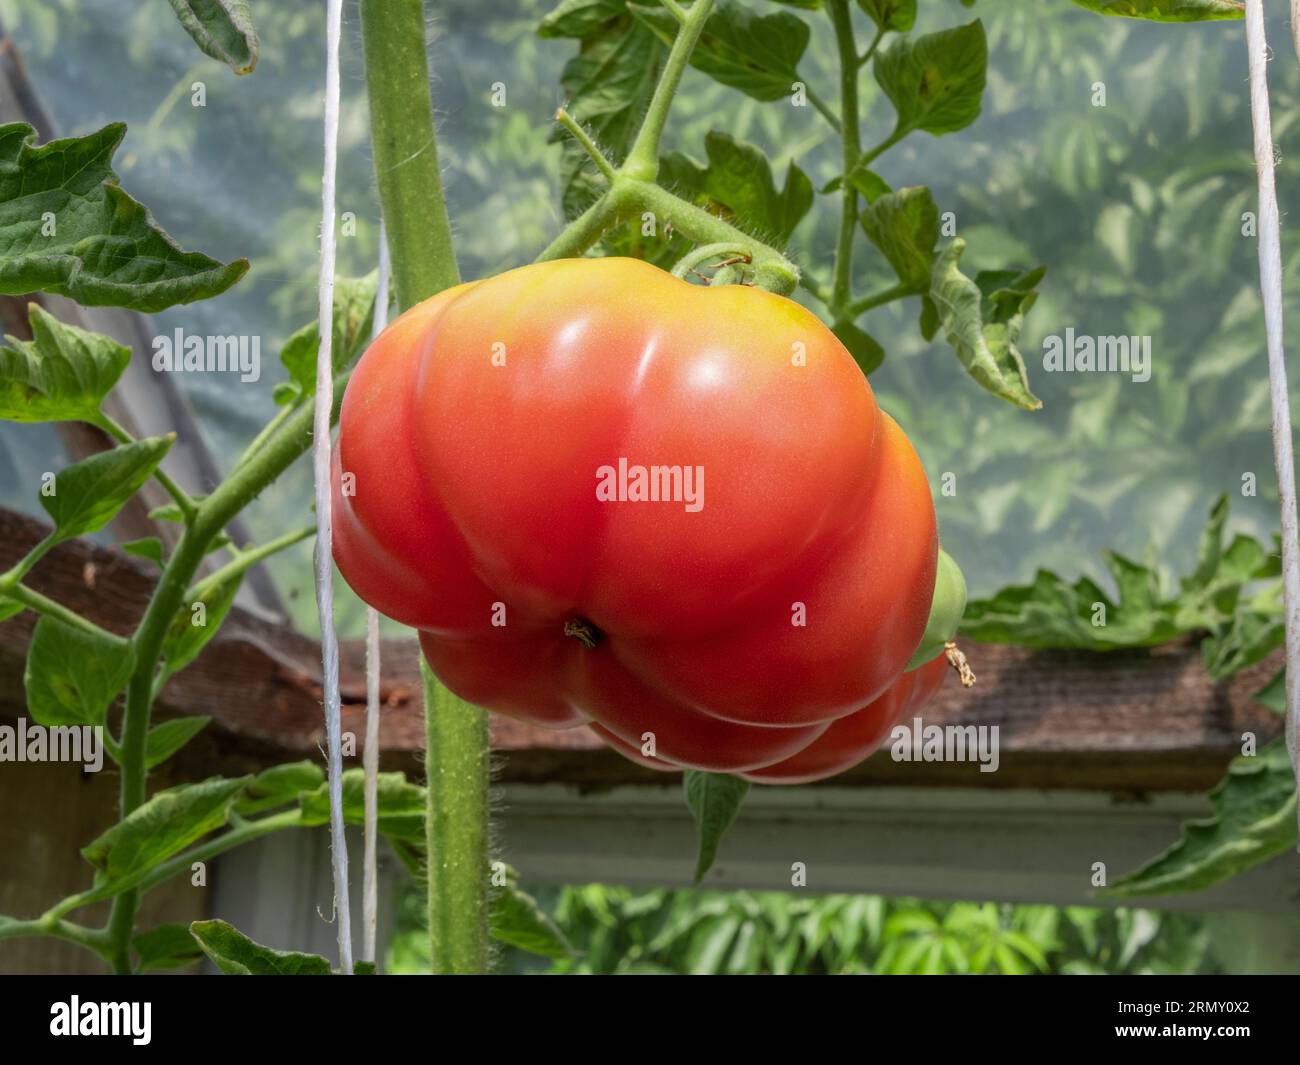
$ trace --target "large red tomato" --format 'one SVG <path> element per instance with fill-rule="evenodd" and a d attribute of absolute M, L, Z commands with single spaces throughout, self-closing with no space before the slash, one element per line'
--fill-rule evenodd
<path fill-rule="evenodd" d="M 810 312 L 788 299 L 746 286 L 696 287 L 635 259 L 593 259 L 542 263 L 448 291 L 402 315 L 363 355 L 344 395 L 335 459 L 334 554 L 341 571 L 356 593 L 387 615 L 421 630 L 423 653 L 444 684 L 469 702 L 554 728 L 594 723 L 601 734 L 640 749 L 650 736 L 656 756 L 674 765 L 737 773 L 771 766 L 810 746 L 834 721 L 872 703 L 897 679 L 922 640 L 935 583 L 937 540 L 928 480 L 899 426 L 879 410 L 864 376 L 834 335 Z"/>
<path fill-rule="evenodd" d="M 833 776 L 862 762 L 882 745 L 895 725 L 927 703 L 937 691 L 951 669 L 945 655 L 941 654 L 924 665 L 902 674 L 886 692 L 864 708 L 832 722 L 825 732 L 804 749 L 787 759 L 757 770 L 740 774 L 751 781 L 768 784 L 799 784 Z"/>

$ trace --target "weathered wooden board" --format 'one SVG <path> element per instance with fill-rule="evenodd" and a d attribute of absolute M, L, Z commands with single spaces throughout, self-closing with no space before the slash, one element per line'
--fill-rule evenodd
<path fill-rule="evenodd" d="M 1108 653 L 1035 652 L 1013 647 L 973 645 L 967 649 L 980 681 L 971 691 L 949 682 L 925 713 L 926 722 L 999 726 L 1002 756 L 998 773 L 980 774 L 972 764 L 896 763 L 880 754 L 834 781 L 836 788 L 879 783 L 897 786 L 1074 789 L 1128 792 L 1205 790 L 1217 780 L 1247 731 L 1265 741 L 1280 733 L 1282 721 L 1251 698 L 1279 667 L 1276 656 L 1220 685 L 1209 681 L 1194 641 L 1179 641 L 1150 650 Z M 242 771 L 276 760 L 316 755 L 322 741 L 319 649 L 316 642 L 237 608 L 197 661 L 167 684 L 157 715 L 209 714 L 215 723 L 179 757 L 198 773 Z M 590 790 L 632 783 L 671 784 L 676 778 L 634 766 L 598 743 L 586 730 L 551 732 L 493 716 L 493 742 L 501 757 L 498 775 L 503 782 L 563 782 Z M 32 587 L 81 611 L 109 629 L 125 632 L 144 610 L 157 573 L 149 563 L 79 540 L 58 547 L 30 575 Z M 414 769 L 423 740 L 416 649 L 413 640 L 388 641 L 384 643 L 382 696 L 387 704 L 380 736 L 387 765 Z M 28 612 L 0 624 L 0 715 L 22 713 L 21 668 L 34 617 Z M 361 641 L 343 641 L 341 660 L 344 729 L 364 734 L 364 649 Z M 0 511 L 0 567 L 8 567 L 44 534 L 43 524 L 14 512 Z"/>

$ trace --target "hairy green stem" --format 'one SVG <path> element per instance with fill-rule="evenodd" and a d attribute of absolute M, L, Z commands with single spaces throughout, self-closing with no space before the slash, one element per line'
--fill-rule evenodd
<path fill-rule="evenodd" d="M 783 295 L 792 293 L 800 280 L 798 267 L 776 250 L 702 208 L 686 202 L 652 182 L 632 178 L 619 171 L 609 191 L 564 230 L 550 246 L 542 252 L 537 262 L 579 255 L 597 242 L 603 234 L 622 221 L 648 211 L 654 215 L 659 226 L 668 225 L 699 245 L 725 245 L 748 254 L 752 262 L 756 285 Z"/>
<path fill-rule="evenodd" d="M 110 949 L 108 937 L 104 931 L 87 927 L 55 917 L 47 915 L 31 920 L 0 920 L 0 940 L 46 936 L 61 939 L 78 944 L 108 960 Z"/>
<path fill-rule="evenodd" d="M 535 260 L 539 262 L 579 256 L 598 242 L 603 235 L 619 221 L 615 214 L 615 204 L 610 194 L 606 193 L 569 224 Z"/>
<path fill-rule="evenodd" d="M 296 808 L 253 821 L 243 821 L 230 830 L 214 838 L 139 874 L 130 881 L 127 890 L 138 898 L 170 878 L 189 871 L 194 862 L 208 860 L 243 844 L 282 829 L 303 826 L 301 810 Z M 29 925 L 48 926 L 76 910 L 108 898 L 118 898 L 124 894 L 121 882 L 103 887 L 94 887 L 62 900 Z M 92 932 L 112 951 L 114 945 L 109 928 Z M 0 923 L 0 934 L 6 927 Z"/>
<path fill-rule="evenodd" d="M 448 215 L 441 186 L 425 49 L 425 14 L 422 0 L 362 0 L 360 8 L 374 164 L 391 258 L 393 283 L 400 307 L 407 308 L 459 282 Z"/>
<path fill-rule="evenodd" d="M 187 521 L 191 518 L 197 505 L 187 492 L 174 482 L 172 478 L 159 467 L 154 468 L 153 476 L 175 501 L 183 517 Z M 135 439 L 128 431 L 108 415 L 100 412 L 98 418 L 92 423 L 121 444 L 133 443 Z"/>
<path fill-rule="evenodd" d="M 735 243 L 718 243 L 699 246 L 694 248 L 673 266 L 672 273 L 676 277 L 684 279 L 700 265 L 711 259 L 740 257 L 749 262 L 749 250 L 746 246 Z"/>
<path fill-rule="evenodd" d="M 172 554 L 132 640 L 136 661 L 128 685 L 121 737 L 119 819 L 124 819 L 144 802 L 147 772 L 144 757 L 155 687 L 155 670 L 170 623 L 184 602 L 186 592 L 212 541 L 226 525 L 310 446 L 315 403 L 307 403 L 297 410 L 242 468 L 235 471 L 200 504 Z M 112 963 L 118 973 L 130 972 L 129 945 L 140 894 L 134 889 L 115 896 L 106 929 L 112 944 Z M 336 418 L 349 373 L 336 377 L 332 418 Z"/>
<path fill-rule="evenodd" d="M 242 467 L 252 456 L 258 452 L 265 443 L 293 414 L 298 407 L 294 405 L 286 405 L 261 429 L 238 459 L 232 468 L 232 472 Z"/>
<path fill-rule="evenodd" d="M 565 109 L 561 108 L 555 112 L 555 119 L 573 136 L 608 182 L 613 182 L 615 175 L 615 168 L 583 127 Z"/>
<path fill-rule="evenodd" d="M 423 15 L 420 0 L 362 0 L 361 12 L 376 172 L 399 308 L 405 309 L 459 282 L 439 176 L 423 45 Z M 487 972 L 487 871 L 489 746 L 485 714 L 439 686 L 422 660 L 426 695 L 429 866 L 427 908 L 435 971 L 479 973 Z M 411 149 L 434 161 L 431 170 L 406 168 Z M 442 220 L 427 233 L 402 221 L 429 215 Z M 394 148 L 399 136 L 407 149 Z"/>
<path fill-rule="evenodd" d="M 876 52 L 886 31 L 882 26 L 877 32 L 871 43 L 867 49 L 857 60 L 857 66 L 864 66 L 872 59 Z"/>
<path fill-rule="evenodd" d="M 910 131 L 903 128 L 898 128 L 883 141 L 868 151 L 862 154 L 858 161 L 859 165 L 865 167 L 903 138 Z"/>
<path fill-rule="evenodd" d="M 869 310 L 887 303 L 912 295 L 918 294 L 923 290 L 914 288 L 902 283 L 898 283 L 874 294 L 859 299 L 849 304 L 848 309 L 850 318 L 855 318 Z"/>
<path fill-rule="evenodd" d="M 237 847 L 277 831 L 302 826 L 302 814 L 300 809 L 296 808 L 252 821 L 244 821 L 236 827 L 155 867 L 138 885 L 137 890 L 143 894 L 174 876 L 189 872 L 194 862 L 208 860 Z"/>
<path fill-rule="evenodd" d="M 486 974 L 489 965 L 488 830 L 487 816 L 489 774 L 487 714 L 463 702 L 439 683 L 423 658 L 421 664 L 426 716 L 427 836 L 427 915 L 432 951 L 432 965 L 434 974 Z"/>
<path fill-rule="evenodd" d="M 858 220 L 858 192 L 849 178 L 861 154 L 858 107 L 858 57 L 847 0 L 827 0 L 827 7 L 834 29 L 840 65 L 841 125 L 843 171 L 841 220 L 834 261 L 832 296 L 830 310 L 837 319 L 844 313 L 851 297 L 853 250 Z"/>
<path fill-rule="evenodd" d="M 669 110 L 692 52 L 713 9 L 713 0 L 696 0 L 691 8 L 686 12 L 672 46 L 644 119 L 622 168 L 628 176 L 652 182 L 657 175 L 659 146 Z"/>
<path fill-rule="evenodd" d="M 826 101 L 809 86 L 805 86 L 805 93 L 808 100 L 818 112 L 822 115 L 837 134 L 841 133 L 842 129 L 840 118 L 834 112 Z"/>
<path fill-rule="evenodd" d="M 52 618 L 92 636 L 100 637 L 110 640 L 119 640 L 116 636 L 87 619 L 63 606 L 57 602 L 21 584 L 0 585 L 0 595 L 14 600 L 38 613 Z"/>
<path fill-rule="evenodd" d="M 221 567 L 195 584 L 186 597 L 191 602 L 200 599 L 208 592 L 222 584 L 239 576 L 264 559 L 316 534 L 316 526 L 312 524 L 241 551 L 234 560 Z"/>
<path fill-rule="evenodd" d="M 0 591 L 17 585 L 36 564 L 54 547 L 60 542 L 57 535 L 57 531 L 52 529 L 44 538 L 31 548 L 25 556 L 9 570 L 0 576 Z"/>
<path fill-rule="evenodd" d="M 682 200 L 652 182 L 636 180 L 620 175 L 611 191 L 616 203 L 616 213 L 622 217 L 644 210 L 653 212 L 660 225 L 670 222 L 674 229 L 699 244 L 728 244 L 746 248 L 752 259 L 755 284 L 783 295 L 791 294 L 799 282 L 799 269 L 779 252 L 705 210 Z"/>

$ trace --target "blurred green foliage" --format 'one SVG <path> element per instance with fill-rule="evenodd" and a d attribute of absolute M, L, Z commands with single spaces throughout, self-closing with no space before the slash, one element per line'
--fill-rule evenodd
<path fill-rule="evenodd" d="M 576 950 L 575 958 L 551 961 L 510 949 L 498 959 L 504 971 L 556 974 L 1030 974 L 1191 974 L 1217 971 L 1208 933 L 1196 917 L 1143 910 L 890 899 L 867 895 L 807 896 L 782 892 L 645 889 L 592 885 L 530 889 Z M 390 946 L 384 970 L 397 975 L 428 972 L 428 950 L 419 891 L 407 890 L 398 906 L 398 930 Z"/>

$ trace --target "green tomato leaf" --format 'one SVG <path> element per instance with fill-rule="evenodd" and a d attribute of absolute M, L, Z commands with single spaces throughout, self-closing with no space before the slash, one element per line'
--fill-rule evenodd
<path fill-rule="evenodd" d="M 232 802 L 251 778 L 245 777 L 231 779 L 214 777 L 200 783 L 179 786 L 160 791 L 121 821 L 110 828 L 82 850 L 82 856 L 97 870 L 96 885 L 98 897 L 107 897 L 133 887 L 140 877 L 168 858 L 227 823 Z"/>
<path fill-rule="evenodd" d="M 151 536 L 123 543 L 121 547 L 125 553 L 150 560 L 156 563 L 160 568 L 164 566 L 163 545 L 160 538 Z"/>
<path fill-rule="evenodd" d="M 331 353 L 334 373 L 338 373 L 350 365 L 370 339 L 377 286 L 377 273 L 373 272 L 361 278 L 336 278 L 333 307 L 333 333 Z M 280 392 L 278 403 L 314 393 L 316 382 L 316 363 L 320 337 L 318 323 L 312 322 L 293 334 L 282 349 L 280 358 L 296 388 L 290 392 Z"/>
<path fill-rule="evenodd" d="M 1213 680 L 1221 680 L 1263 660 L 1283 643 L 1285 630 L 1282 613 L 1276 610 L 1262 611 L 1247 606 L 1237 613 L 1223 631 L 1211 635 L 1202 642 L 1202 658 L 1206 669 Z"/>
<path fill-rule="evenodd" d="M 868 238 L 881 252 L 904 284 L 912 288 L 923 289 L 928 287 L 935 258 L 935 248 L 939 235 L 939 215 L 930 190 L 922 186 L 904 188 L 879 195 L 861 214 L 861 222 Z"/>
<path fill-rule="evenodd" d="M 28 649 L 24 677 L 27 708 L 34 720 L 46 727 L 73 725 L 103 726 L 108 707 L 128 682 L 134 663 L 129 642 L 114 637 L 89 633 L 48 616 L 41 616 L 37 622 Z"/>
<path fill-rule="evenodd" d="M 49 486 L 51 495 L 42 488 L 40 503 L 55 523 L 55 535 L 60 541 L 98 531 L 104 527 L 151 476 L 170 447 L 174 436 L 147 438 L 96 454 L 59 472 Z"/>
<path fill-rule="evenodd" d="M 148 517 L 154 521 L 166 521 L 176 523 L 183 523 L 186 519 L 176 502 L 169 502 L 155 508 L 149 512 Z M 201 495 L 194 495 L 190 497 L 197 503 L 202 501 L 206 496 Z"/>
<path fill-rule="evenodd" d="M 149 512 L 148 517 L 155 521 L 166 521 L 176 523 L 184 523 L 185 517 L 177 504 L 171 502 L 155 508 Z M 206 549 L 207 554 L 229 545 L 232 541 L 226 533 L 221 532 L 212 538 Z M 191 495 L 192 500 L 197 504 L 203 500 L 205 495 Z"/>
<path fill-rule="evenodd" d="M 809 27 L 801 18 L 788 12 L 777 12 L 761 16 L 731 0 L 722 0 L 710 16 L 690 57 L 690 64 L 722 84 L 735 88 L 760 101 L 768 102 L 789 98 L 795 82 L 801 80 L 796 68 L 807 47 L 810 35 Z M 677 19 L 665 8 L 627 4 L 630 11 L 656 34 L 665 45 L 671 45 L 679 26 Z"/>
<path fill-rule="evenodd" d="M 1073 0 L 1077 5 L 1099 14 L 1164 22 L 1188 22 L 1214 20 L 1239 19 L 1244 16 L 1244 5 L 1236 0 Z"/>
<path fill-rule="evenodd" d="M 1285 668 L 1283 668 L 1261 689 L 1254 694 L 1254 699 L 1275 713 L 1281 715 L 1285 715 Z"/>
<path fill-rule="evenodd" d="M 747 230 L 783 245 L 813 204 L 812 182 L 798 166 L 791 162 L 782 190 L 776 188 L 769 162 L 759 149 L 719 131 L 710 131 L 704 140 L 708 163 L 702 166 L 682 153 L 670 153 L 661 160 L 660 180 L 680 196 L 711 208 L 722 207 Z"/>
<path fill-rule="evenodd" d="M 1200 891 L 1277 855 L 1294 849 L 1297 839 L 1295 778 L 1282 737 L 1262 748 L 1256 756 L 1234 758 L 1221 782 L 1209 793 L 1215 809 L 1214 816 L 1184 824 L 1182 838 L 1167 851 L 1098 893 L 1104 897 L 1115 898 Z"/>
<path fill-rule="evenodd" d="M 619 0 L 567 0 L 543 19 L 538 33 L 545 37 L 577 37 L 580 41 L 579 51 L 564 67 L 560 80 L 572 116 L 583 125 L 614 160 L 622 159 L 628 151 L 653 94 L 667 49 L 653 32 L 629 13 L 627 5 Z M 557 124 L 548 139 L 563 145 L 561 170 L 563 207 L 567 218 L 577 217 L 604 189 L 594 176 L 585 152 Z"/>
<path fill-rule="evenodd" d="M 489 916 L 491 937 L 498 941 L 540 956 L 559 959 L 573 956 L 575 951 L 561 930 L 546 912 L 542 910 L 534 898 L 518 886 L 518 876 L 514 869 L 506 866 L 507 884 L 493 888 Z"/>
<path fill-rule="evenodd" d="M 8 346 L 0 347 L 0 418 L 18 422 L 95 421 L 102 402 L 129 363 L 131 350 L 110 338 L 64 324 L 33 302 L 29 307 L 29 323 L 34 337 L 30 342 L 8 337 Z"/>
<path fill-rule="evenodd" d="M 382 833 L 421 845 L 425 838 L 425 789 L 407 781 L 401 772 L 378 773 L 377 788 L 378 827 Z M 364 770 L 352 769 L 343 774 L 343 812 L 346 823 L 361 824 L 364 820 Z M 330 818 L 328 784 L 323 782 L 317 789 L 299 795 L 303 825 L 324 825 Z"/>
<path fill-rule="evenodd" d="M 224 921 L 218 920 L 194 921 L 189 927 L 194 939 L 207 957 L 226 975 L 332 975 L 330 964 L 324 957 L 308 953 L 276 950 L 256 943 Z"/>
<path fill-rule="evenodd" d="M 607 23 L 626 13 L 625 0 L 563 0 L 557 7 L 542 18 L 538 31 L 539 36 L 545 38 L 571 38 L 580 39 L 600 33 Z"/>
<path fill-rule="evenodd" d="M 849 182 L 855 189 L 865 197 L 868 205 L 874 204 L 877 199 L 891 191 L 891 187 L 877 174 L 868 168 L 858 165 L 849 173 Z"/>
<path fill-rule="evenodd" d="M 1212 508 L 1195 572 L 1181 580 L 1176 594 L 1163 594 L 1158 570 L 1108 552 L 1106 561 L 1118 593 L 1118 602 L 1087 577 L 1071 585 L 1048 571 L 1039 571 L 1031 585 L 1004 588 L 991 598 L 968 603 L 961 625 L 962 634 L 980 641 L 1016 643 L 1040 649 L 1052 648 L 1102 651 L 1135 646 L 1150 646 L 1194 632 L 1206 633 L 1201 650 L 1214 679 L 1222 679 L 1266 656 L 1281 640 L 1282 614 L 1277 585 L 1278 559 L 1251 538 L 1238 534 L 1225 550 L 1223 545 L 1228 499 L 1222 495 Z M 1263 590 L 1244 598 L 1260 581 L 1268 581 Z"/>
<path fill-rule="evenodd" d="M 147 736 L 145 754 L 146 767 L 150 769 L 164 762 L 177 752 L 206 726 L 211 719 L 207 716 L 196 715 L 169 720 L 151 728 Z"/>
<path fill-rule="evenodd" d="M 64 295 L 85 306 L 122 306 L 148 313 L 217 295 L 238 281 L 249 268 L 246 259 L 224 265 L 200 253 L 183 251 L 155 222 L 149 212 L 121 189 L 109 162 L 125 134 L 125 126 L 117 122 L 84 137 L 58 140 L 34 148 L 34 129 L 25 123 L 0 124 L 0 294 L 17 295 L 39 291 Z"/>
<path fill-rule="evenodd" d="M 259 42 L 252 24 L 247 0 L 169 0 L 180 23 L 203 53 L 227 65 L 238 75 L 250 73 L 256 65 L 258 58 Z"/>
<path fill-rule="evenodd" d="M 189 927 L 183 924 L 163 924 L 145 933 L 135 936 L 132 941 L 138 960 L 137 969 L 141 972 L 184 967 L 200 960 L 203 955 L 197 942 L 190 932 Z"/>
<path fill-rule="evenodd" d="M 326 778 L 324 770 L 314 763 L 306 760 L 272 767 L 259 773 L 250 783 L 236 803 L 236 809 L 241 815 L 296 801 L 301 793 L 315 790 L 323 784 Z"/>
<path fill-rule="evenodd" d="M 870 375 L 884 362 L 885 351 L 878 341 L 850 321 L 841 321 L 832 327 L 833 332 L 859 365 L 864 375 Z"/>
<path fill-rule="evenodd" d="M 195 659 L 209 640 L 216 634 L 235 601 L 242 579 L 242 574 L 233 579 L 225 581 L 205 590 L 198 599 L 184 603 L 175 616 L 164 640 L 162 651 L 166 669 L 172 673 L 182 670 Z"/>
<path fill-rule="evenodd" d="M 916 18 L 916 0 L 858 0 L 858 5 L 871 19 L 880 31 L 906 32 L 912 29 Z"/>
<path fill-rule="evenodd" d="M 902 38 L 874 58 L 873 69 L 877 81 L 894 106 L 897 116 L 894 138 L 898 139 L 916 129 L 939 135 L 954 132 L 971 124 L 979 116 L 986 75 L 987 46 L 982 22 L 976 20 L 968 25 L 921 36 L 915 39 Z"/>
<path fill-rule="evenodd" d="M 0 621 L 4 621 L 21 613 L 25 608 L 23 603 L 17 601 L 6 597 L 0 596 Z"/>
<path fill-rule="evenodd" d="M 749 782 L 735 776 L 687 769 L 684 774 L 685 798 L 696 824 L 698 840 L 698 856 L 694 880 L 697 884 L 713 865 L 721 839 L 735 819 L 750 788 Z"/>
<path fill-rule="evenodd" d="M 934 322 L 954 349 L 962 365 L 975 380 L 990 392 L 1026 409 L 1037 410 L 1042 404 L 1030 391 L 1024 361 L 1016 345 L 1024 316 L 1037 297 L 1031 288 L 1042 275 L 1041 269 L 1017 276 L 1011 284 L 993 289 L 986 294 L 979 283 L 984 274 L 973 281 L 959 270 L 958 262 L 965 248 L 965 241 L 958 237 L 938 253 L 934 261 L 928 296 L 934 309 Z"/>

